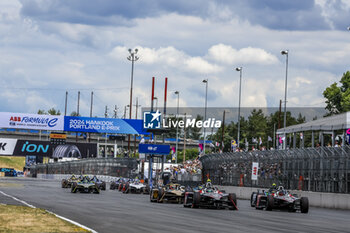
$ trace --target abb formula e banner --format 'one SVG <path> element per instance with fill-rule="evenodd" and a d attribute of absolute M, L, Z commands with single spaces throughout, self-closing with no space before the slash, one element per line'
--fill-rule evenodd
<path fill-rule="evenodd" d="M 42 130 L 55 131 L 64 131 L 64 116 L 48 115 L 18 113 L 0 112 L 0 128 L 4 128 L 25 129 Z"/>
<path fill-rule="evenodd" d="M 130 134 L 148 134 L 143 128 L 143 120 L 129 119 L 103 118 L 78 117 L 67 116 L 64 119 L 64 131 L 82 132 L 103 133 L 107 133 Z"/>

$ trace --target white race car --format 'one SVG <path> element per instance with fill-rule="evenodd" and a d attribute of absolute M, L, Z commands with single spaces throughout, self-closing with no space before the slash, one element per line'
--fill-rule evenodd
<path fill-rule="evenodd" d="M 130 180 L 126 185 L 124 193 L 136 193 L 145 194 L 149 194 L 149 186 L 145 184 L 140 182 L 140 180 L 136 179 L 134 180 Z"/>

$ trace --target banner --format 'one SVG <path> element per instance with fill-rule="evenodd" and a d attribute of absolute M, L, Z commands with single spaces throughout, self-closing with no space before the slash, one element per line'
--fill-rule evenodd
<path fill-rule="evenodd" d="M 0 139 L 0 155 L 12 155 L 14 151 L 17 141 L 17 139 L 1 138 Z"/>
<path fill-rule="evenodd" d="M 18 113 L 0 112 L 0 128 L 4 128 L 25 129 L 42 130 L 55 131 L 63 131 L 64 123 L 64 116 L 48 115 L 30 114 Z"/>
<path fill-rule="evenodd" d="M 55 145 L 50 143 L 50 141 L 45 141 L 27 140 L 0 138 L 0 155 L 19 156 L 27 156 L 50 157 L 58 158 L 69 157 L 81 158 L 92 157 L 97 157 L 97 144 L 93 143 L 69 143 L 62 145 Z"/>
<path fill-rule="evenodd" d="M 64 131 L 83 132 L 99 133 L 124 134 L 149 134 L 143 130 L 143 124 L 142 120 L 125 119 L 107 118 L 99 118 L 79 117 L 66 116 L 64 119 Z"/>
<path fill-rule="evenodd" d="M 252 175 L 251 180 L 258 180 L 258 175 L 259 163 L 255 162 L 253 162 L 252 165 Z"/>
<path fill-rule="evenodd" d="M 170 145 L 166 145 L 150 144 L 139 144 L 139 153 L 150 154 L 155 154 L 168 155 L 170 152 Z"/>

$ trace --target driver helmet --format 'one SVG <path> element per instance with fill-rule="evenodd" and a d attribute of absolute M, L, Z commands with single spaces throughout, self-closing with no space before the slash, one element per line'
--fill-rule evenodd
<path fill-rule="evenodd" d="M 272 186 L 274 188 L 278 187 L 277 186 L 276 183 L 273 183 Z"/>

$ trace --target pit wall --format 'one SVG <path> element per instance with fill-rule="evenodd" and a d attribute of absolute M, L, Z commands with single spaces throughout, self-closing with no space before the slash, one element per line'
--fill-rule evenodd
<path fill-rule="evenodd" d="M 325 193 L 291 190 L 290 193 L 299 195 L 297 197 L 308 197 L 309 201 L 309 205 L 313 207 L 318 207 L 335 209 L 339 209 L 350 210 L 350 194 Z M 238 199 L 245 199 L 250 200 L 252 192 L 256 192 L 257 188 L 244 187 L 230 186 L 217 186 L 221 189 L 226 191 L 226 193 L 235 193 Z M 269 190 L 266 187 L 265 190 Z"/>

